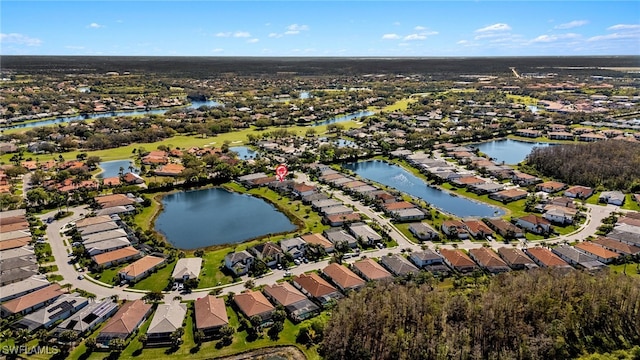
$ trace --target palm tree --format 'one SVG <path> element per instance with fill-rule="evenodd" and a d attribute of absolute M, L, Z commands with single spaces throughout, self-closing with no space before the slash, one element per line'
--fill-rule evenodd
<path fill-rule="evenodd" d="M 26 329 L 18 329 L 20 330 L 16 330 L 13 334 L 14 339 L 17 344 L 22 344 L 27 342 L 30 338 L 30 334 L 28 330 Z"/>

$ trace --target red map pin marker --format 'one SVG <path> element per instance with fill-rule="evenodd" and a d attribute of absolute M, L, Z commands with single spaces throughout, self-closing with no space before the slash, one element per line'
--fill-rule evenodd
<path fill-rule="evenodd" d="M 284 179 L 288 173 L 288 170 L 286 166 L 287 165 L 281 164 L 276 167 L 276 176 L 280 182 L 284 181 Z"/>

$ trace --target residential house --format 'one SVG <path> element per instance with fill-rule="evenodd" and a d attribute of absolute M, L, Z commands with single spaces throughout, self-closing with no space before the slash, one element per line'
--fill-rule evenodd
<path fill-rule="evenodd" d="M 26 315 L 50 303 L 59 297 L 64 294 L 64 292 L 59 284 L 55 283 L 50 285 L 0 304 L 0 314 L 4 317 L 15 314 L 19 314 Z"/>
<path fill-rule="evenodd" d="M 334 199 L 321 199 L 313 201 L 311 203 L 312 208 L 316 210 L 323 210 L 321 209 L 337 206 L 343 205 L 343 203 Z"/>
<path fill-rule="evenodd" d="M 621 206 L 623 205 L 625 200 L 625 194 L 619 191 L 603 191 L 599 196 L 599 202 L 601 202 L 609 204 Z"/>
<path fill-rule="evenodd" d="M 63 320 L 70 316 L 88 304 L 88 299 L 80 296 L 77 292 L 72 294 L 64 294 L 55 299 L 53 302 L 25 316 L 11 326 L 20 329 L 26 329 L 30 332 L 43 328 L 48 329 L 56 322 Z"/>
<path fill-rule="evenodd" d="M 374 260 L 370 258 L 366 258 L 355 262 L 352 265 L 352 270 L 357 274 L 367 281 L 382 280 L 388 280 L 392 279 L 392 274 L 386 270 L 379 264 Z"/>
<path fill-rule="evenodd" d="M 318 302 L 321 306 L 325 306 L 331 302 L 342 298 L 343 296 L 338 289 L 334 287 L 316 273 L 311 273 L 307 274 L 303 274 L 293 277 L 293 285 L 301 291 L 302 293 Z"/>
<path fill-rule="evenodd" d="M 248 249 L 248 251 L 252 254 L 258 259 L 263 261 L 267 266 L 272 267 L 281 262 L 284 256 L 284 253 L 281 247 L 274 243 L 269 242 L 265 242 L 257 245 Z"/>
<path fill-rule="evenodd" d="M 617 253 L 623 255 L 640 256 L 640 247 L 621 242 L 617 240 L 606 237 L 600 237 L 595 240 L 592 240 L 593 244 L 597 245 L 606 249 Z"/>
<path fill-rule="evenodd" d="M 413 221 L 417 221 L 425 219 L 428 215 L 422 209 L 415 207 L 411 208 L 391 211 L 390 214 L 393 218 L 395 220 L 399 222 Z"/>
<path fill-rule="evenodd" d="M 156 176 L 159 176 L 176 177 L 180 175 L 185 169 L 185 168 L 182 164 L 172 163 L 168 163 L 170 164 L 163 165 L 159 168 L 153 171 Z"/>
<path fill-rule="evenodd" d="M 280 245 L 281 249 L 285 252 L 291 254 L 294 259 L 302 257 L 305 253 L 307 248 L 307 244 L 303 239 L 299 237 L 289 239 L 281 240 Z"/>
<path fill-rule="evenodd" d="M 92 234 L 106 231 L 113 230 L 120 228 L 120 226 L 113 221 L 109 221 L 111 222 L 106 222 L 87 226 L 80 228 L 78 228 L 78 232 L 83 236 L 91 235 Z"/>
<path fill-rule="evenodd" d="M 541 179 L 532 175 L 516 171 L 515 170 L 511 178 L 514 183 L 523 186 L 527 186 L 535 184 L 541 181 Z"/>
<path fill-rule="evenodd" d="M 194 326 L 197 331 L 202 331 L 207 338 L 218 335 L 221 328 L 228 325 L 229 321 L 224 300 L 212 295 L 207 295 L 194 301 L 194 315 L 195 321 Z"/>
<path fill-rule="evenodd" d="M 416 238 L 422 241 L 438 239 L 439 237 L 439 233 L 429 225 L 423 222 L 417 222 L 413 223 L 410 223 L 408 229 Z"/>
<path fill-rule="evenodd" d="M 309 249 L 312 245 L 316 245 L 320 246 L 324 249 L 326 253 L 330 253 L 334 251 L 334 244 L 326 238 L 320 233 L 314 234 L 301 235 L 302 240 L 306 242 Z"/>
<path fill-rule="evenodd" d="M 267 298 L 273 303 L 283 307 L 292 319 L 294 321 L 298 322 L 314 316 L 320 312 L 320 307 L 314 303 L 301 292 L 288 282 L 283 282 L 265 286 L 263 291 Z"/>
<path fill-rule="evenodd" d="M 589 198 L 593 193 L 594 192 L 593 188 L 584 186 L 573 186 L 564 191 L 564 195 L 570 198 L 585 199 Z"/>
<path fill-rule="evenodd" d="M 400 255 L 385 255 L 380 258 L 380 264 L 382 265 L 392 273 L 396 276 L 404 276 L 410 274 L 415 274 L 419 272 L 419 269 L 415 266 L 408 260 L 404 257 Z"/>
<path fill-rule="evenodd" d="M 477 263 L 483 268 L 487 271 L 491 273 L 497 273 L 506 272 L 511 270 L 509 266 L 491 249 L 486 247 L 471 249 L 469 251 L 469 256 Z"/>
<path fill-rule="evenodd" d="M 552 205 L 548 205 L 544 207 L 545 211 L 542 217 L 547 220 L 554 223 L 562 224 L 569 224 L 573 223 L 573 220 L 578 210 L 569 208 L 556 206 Z"/>
<path fill-rule="evenodd" d="M 519 129 L 516 133 L 516 135 L 524 137 L 533 138 L 541 137 L 542 135 L 542 131 L 538 130 L 528 129 Z"/>
<path fill-rule="evenodd" d="M 547 135 L 548 138 L 552 140 L 574 140 L 574 135 L 571 133 L 564 131 L 555 131 L 553 132 L 549 132 Z"/>
<path fill-rule="evenodd" d="M 593 133 L 584 133 L 586 134 L 582 134 L 578 137 L 579 141 L 589 142 L 593 142 L 607 139 L 605 135 Z"/>
<path fill-rule="evenodd" d="M 229 270 L 233 272 L 236 276 L 239 276 L 247 274 L 249 270 L 255 259 L 250 253 L 245 250 L 242 251 L 230 253 L 225 256 L 225 267 Z"/>
<path fill-rule="evenodd" d="M 571 269 L 570 265 L 547 248 L 539 247 L 529 248 L 523 250 L 538 266 L 543 267 L 555 268 L 566 269 Z"/>
<path fill-rule="evenodd" d="M 637 247 L 640 247 L 640 232 L 634 232 L 628 230 L 640 230 L 640 228 L 632 227 L 625 225 L 617 225 L 614 230 L 607 234 L 607 237 L 621 242 L 630 245 Z"/>
<path fill-rule="evenodd" d="M 328 229 L 323 232 L 324 236 L 333 243 L 335 248 L 341 244 L 346 244 L 350 248 L 356 248 L 358 244 L 357 239 L 349 234 L 343 229 Z"/>
<path fill-rule="evenodd" d="M 152 310 L 152 304 L 147 304 L 141 300 L 132 301 L 126 302 L 108 322 L 102 329 L 96 339 L 96 343 L 101 345 L 101 347 L 108 347 L 110 340 L 117 338 L 125 340 L 136 332 L 139 327 L 148 317 Z"/>
<path fill-rule="evenodd" d="M 445 264 L 444 260 L 441 255 L 429 249 L 423 249 L 425 250 L 411 252 L 409 258 L 416 266 L 420 268 L 431 272 L 435 274 L 447 274 L 450 270 Z"/>
<path fill-rule="evenodd" d="M 135 199 L 130 197 L 125 194 L 112 194 L 108 195 L 99 196 L 94 198 L 99 207 L 103 209 L 118 206 L 122 206 L 133 205 L 137 202 Z"/>
<path fill-rule="evenodd" d="M 458 249 L 440 249 L 440 253 L 443 258 L 445 263 L 450 267 L 455 270 L 465 273 L 472 272 L 478 268 L 475 262 L 465 253 Z"/>
<path fill-rule="evenodd" d="M 459 220 L 444 220 L 441 226 L 441 229 L 447 236 L 462 239 L 466 239 L 470 236 L 463 222 Z"/>
<path fill-rule="evenodd" d="M 517 270 L 527 269 L 538 268 L 538 265 L 521 250 L 516 248 L 502 247 L 497 250 L 499 255 L 512 269 Z"/>
<path fill-rule="evenodd" d="M 140 252 L 132 246 L 127 247 L 99 254 L 92 256 L 92 259 L 98 268 L 104 268 L 119 264 L 140 257 Z"/>
<path fill-rule="evenodd" d="M 605 264 L 611 263 L 622 256 L 622 255 L 612 251 L 606 249 L 591 242 L 581 242 L 575 245 L 575 249 L 584 253 Z"/>
<path fill-rule="evenodd" d="M 131 242 L 126 238 L 121 237 L 119 238 L 109 239 L 104 241 L 87 243 L 83 244 L 85 248 L 85 252 L 90 256 L 92 256 L 111 251 L 131 246 Z"/>
<path fill-rule="evenodd" d="M 519 238 L 524 237 L 524 233 L 522 229 L 502 219 L 487 219 L 488 225 L 493 229 L 499 234 L 504 237 L 508 239 L 513 238 Z"/>
<path fill-rule="evenodd" d="M 321 214 L 326 217 L 336 215 L 345 215 L 353 213 L 355 211 L 351 208 L 343 205 L 337 205 L 339 206 L 334 206 L 322 208 L 320 211 Z"/>
<path fill-rule="evenodd" d="M 317 188 L 315 186 L 307 185 L 303 183 L 298 183 L 293 186 L 293 191 L 292 189 L 293 195 L 294 193 L 296 197 L 301 198 L 305 196 L 310 195 L 317 192 Z"/>
<path fill-rule="evenodd" d="M 563 190 L 567 185 L 563 183 L 555 181 L 547 181 L 536 185 L 536 190 L 541 191 L 548 193 L 554 193 Z"/>
<path fill-rule="evenodd" d="M 343 266 L 336 263 L 332 263 L 326 267 L 322 270 L 323 274 L 331 280 L 338 288 L 344 292 L 351 290 L 357 290 L 365 285 L 365 281 L 360 278 L 353 272 L 347 268 Z"/>
<path fill-rule="evenodd" d="M 182 258 L 178 260 L 173 270 L 172 275 L 172 279 L 175 281 L 185 281 L 191 279 L 197 279 L 200 273 L 202 265 L 202 258 L 198 257 L 191 258 Z"/>
<path fill-rule="evenodd" d="M 149 275 L 154 271 L 166 263 L 166 259 L 162 257 L 147 255 L 124 267 L 118 272 L 118 275 L 121 280 L 125 280 L 131 283 L 135 283 Z"/>
<path fill-rule="evenodd" d="M 38 274 L 20 281 L 5 285 L 0 287 L 0 303 L 8 301 L 50 285 L 50 283 L 47 279 L 45 275 Z"/>
<path fill-rule="evenodd" d="M 258 316 L 262 319 L 262 323 L 265 324 L 269 322 L 275 310 L 275 308 L 261 292 L 257 291 L 248 291 L 240 294 L 236 294 L 233 299 L 234 302 L 242 314 L 248 319 L 254 316 Z"/>
<path fill-rule="evenodd" d="M 168 345 L 172 343 L 171 335 L 179 328 L 181 328 L 187 313 L 187 305 L 178 300 L 174 300 L 167 304 L 159 304 L 151 321 L 147 330 L 147 341 L 145 346 L 152 345 Z"/>
<path fill-rule="evenodd" d="M 109 222 L 111 222 L 114 220 L 109 216 L 94 216 L 78 220 L 75 222 L 75 226 L 78 230 L 79 229 L 92 225 Z"/>
<path fill-rule="evenodd" d="M 577 250 L 573 247 L 568 245 L 560 245 L 552 248 L 552 252 L 570 264 L 579 266 L 585 269 L 590 270 L 599 270 L 605 267 L 605 265 L 594 258 L 595 257 L 590 256 L 583 252 Z"/>
<path fill-rule="evenodd" d="M 107 240 L 117 238 L 123 239 L 127 239 L 128 233 L 123 229 L 119 228 L 113 230 L 96 233 L 82 237 L 83 242 L 85 245 L 93 243 Z"/>
<path fill-rule="evenodd" d="M 345 214 L 325 216 L 323 221 L 328 224 L 332 227 L 342 226 L 349 223 L 357 222 L 361 220 L 360 214 L 356 213 L 349 214 Z"/>
<path fill-rule="evenodd" d="M 361 222 L 357 223 L 353 223 L 348 225 L 348 229 L 351 234 L 359 241 L 364 244 L 371 245 L 377 243 L 382 242 L 382 236 L 380 235 L 369 226 L 364 223 Z"/>
<path fill-rule="evenodd" d="M 237 181 L 241 184 L 246 187 L 251 188 L 255 186 L 255 181 L 259 179 L 268 178 L 268 177 L 265 173 L 259 172 L 238 177 Z"/>
<path fill-rule="evenodd" d="M 536 234 L 542 234 L 547 233 L 547 234 L 551 232 L 551 223 L 547 220 L 541 217 L 531 214 L 523 216 L 517 219 L 516 225 Z"/>
<path fill-rule="evenodd" d="M 524 190 L 514 189 L 507 189 L 509 190 L 504 190 L 493 193 L 489 195 L 489 198 L 506 203 L 519 200 L 527 197 L 528 192 Z"/>
<path fill-rule="evenodd" d="M 91 302 L 86 306 L 59 324 L 54 331 L 58 335 L 66 331 L 72 331 L 81 336 L 88 334 L 94 329 L 113 315 L 118 309 L 118 304 L 111 299 L 105 299 L 98 302 Z"/>
<path fill-rule="evenodd" d="M 486 225 L 483 221 L 474 219 L 463 220 L 464 225 L 469 234 L 475 238 L 481 239 L 487 236 L 491 236 L 495 233 L 490 227 Z"/>

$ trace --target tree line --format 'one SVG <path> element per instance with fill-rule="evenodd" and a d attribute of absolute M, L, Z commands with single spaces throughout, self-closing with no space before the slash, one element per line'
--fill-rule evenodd
<path fill-rule="evenodd" d="M 593 274 L 581 271 L 559 272 L 547 270 L 503 274 L 496 277 L 484 288 L 457 290 L 446 290 L 428 285 L 383 283 L 367 287 L 340 302 L 334 311 L 325 329 L 320 351 L 326 359 L 567 359 L 587 353 L 604 352 L 629 348 L 640 343 L 640 280 L 622 274 L 606 273 Z"/>
<path fill-rule="evenodd" d="M 617 140 L 609 140 L 585 144 L 572 144 L 552 146 L 541 148 L 536 148 L 527 156 L 526 165 L 542 175 L 551 177 L 566 183 L 594 187 L 603 187 L 607 189 L 636 191 L 640 190 L 640 143 Z"/>

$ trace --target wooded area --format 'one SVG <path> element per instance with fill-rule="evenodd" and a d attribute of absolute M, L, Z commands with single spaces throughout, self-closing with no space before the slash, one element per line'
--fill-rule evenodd
<path fill-rule="evenodd" d="M 539 270 L 506 274 L 495 277 L 485 289 L 447 291 L 426 285 L 378 284 L 367 288 L 341 301 L 333 313 L 325 331 L 321 350 L 326 359 L 568 359 L 587 353 L 602 352 L 631 347 L 640 343 L 640 281 L 620 274 L 604 273 L 596 275 L 581 271 L 559 272 Z"/>
<path fill-rule="evenodd" d="M 640 187 L 640 143 L 616 140 L 608 140 L 585 144 L 572 144 L 552 146 L 541 148 L 535 148 L 526 160 L 528 166 L 534 169 L 542 175 L 551 177 L 572 185 L 580 185 L 594 187 L 602 186 L 608 190 L 629 190 L 634 191 L 636 187 Z"/>

